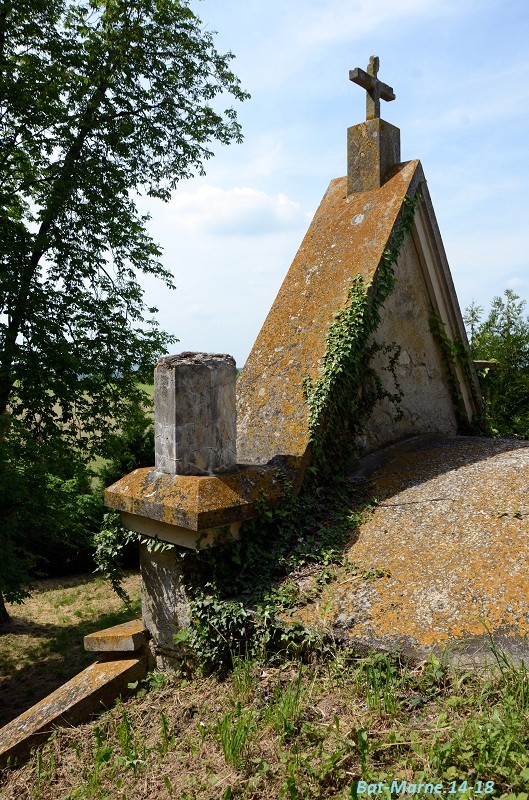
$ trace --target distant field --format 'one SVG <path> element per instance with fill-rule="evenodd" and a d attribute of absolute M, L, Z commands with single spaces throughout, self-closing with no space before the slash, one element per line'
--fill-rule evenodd
<path fill-rule="evenodd" d="M 151 399 L 154 399 L 154 385 L 140 383 L 136 385 L 138 386 L 138 388 L 142 389 L 144 392 L 148 394 Z"/>

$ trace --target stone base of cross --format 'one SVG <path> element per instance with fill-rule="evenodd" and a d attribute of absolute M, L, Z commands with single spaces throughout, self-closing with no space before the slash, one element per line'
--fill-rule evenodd
<path fill-rule="evenodd" d="M 379 59 L 375 56 L 371 56 L 367 72 L 358 67 L 349 71 L 349 79 L 366 90 L 366 122 L 349 128 L 347 134 L 348 186 L 347 191 L 348 195 L 358 192 L 370 191 L 379 188 L 391 176 L 393 167 L 400 162 L 400 130 L 394 126 L 380 118 L 380 100 L 391 101 L 396 98 L 392 88 L 378 79 Z"/>

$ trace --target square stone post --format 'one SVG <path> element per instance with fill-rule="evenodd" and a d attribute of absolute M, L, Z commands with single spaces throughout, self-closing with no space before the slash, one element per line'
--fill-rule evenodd
<path fill-rule="evenodd" d="M 164 357 L 157 363 L 154 374 L 155 396 L 155 465 L 157 470 L 170 474 L 191 475 L 210 475 L 231 470 L 236 464 L 235 360 L 230 356 L 223 355 L 185 352 L 178 355 Z"/>
<path fill-rule="evenodd" d="M 388 178 L 393 167 L 400 162 L 400 129 L 379 118 L 375 118 L 348 128 L 347 135 L 348 181 L 347 193 L 370 191 L 381 187 Z"/>
<path fill-rule="evenodd" d="M 155 368 L 155 471 L 175 476 L 180 475 L 208 476 L 229 471 L 236 466 L 235 360 L 228 355 L 185 352 L 160 359 Z M 182 563 L 178 546 L 159 552 L 149 552 L 147 545 L 141 545 L 140 556 L 142 579 L 142 613 L 144 626 L 151 633 L 157 668 L 170 669 L 178 658 L 178 646 L 174 644 L 173 634 L 190 623 L 190 612 L 183 582 Z"/>

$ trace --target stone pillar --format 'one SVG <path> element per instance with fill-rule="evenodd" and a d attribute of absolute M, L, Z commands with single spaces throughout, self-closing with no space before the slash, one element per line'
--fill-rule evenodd
<path fill-rule="evenodd" d="M 400 129 L 379 118 L 375 118 L 348 128 L 347 135 L 348 182 L 347 193 L 370 191 L 381 187 L 388 178 L 393 167 L 400 162 Z"/>
<path fill-rule="evenodd" d="M 182 562 L 177 546 L 161 552 L 149 552 L 147 545 L 143 543 L 140 547 L 140 563 L 142 579 L 141 595 L 143 624 L 152 636 L 153 653 L 157 668 L 164 671 L 173 668 L 179 655 L 179 649 L 173 639 L 174 634 L 180 629 L 189 625 L 190 615 L 188 600 L 183 583 Z"/>
<path fill-rule="evenodd" d="M 155 388 L 155 469 L 169 474 L 192 475 L 210 475 L 231 470 L 236 464 L 236 422 L 235 399 L 236 366 L 233 357 L 226 355 L 183 352 L 179 355 L 163 357 L 157 364 L 154 372 Z"/>
<path fill-rule="evenodd" d="M 155 369 L 155 470 L 172 475 L 186 475 L 205 476 L 226 472 L 236 466 L 236 419 L 235 392 L 236 366 L 233 357 L 226 355 L 185 352 L 160 359 Z M 183 582 L 182 560 L 177 546 L 161 552 L 150 552 L 147 545 L 142 545 L 140 550 L 142 581 L 142 614 L 145 627 L 151 635 L 156 664 L 159 669 L 170 669 L 178 661 L 179 648 L 173 641 L 174 633 L 189 624 L 190 612 Z"/>

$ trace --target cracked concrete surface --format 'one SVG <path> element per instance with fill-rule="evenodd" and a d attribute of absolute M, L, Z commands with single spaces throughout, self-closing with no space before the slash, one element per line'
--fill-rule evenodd
<path fill-rule="evenodd" d="M 488 629 L 501 649 L 513 656 L 529 660 L 529 442 L 506 439 L 424 436 L 406 440 L 365 458 L 353 479 L 371 481 L 378 503 L 374 513 L 364 523 L 346 552 L 346 565 L 335 581 L 326 586 L 318 600 L 307 605 L 295 616 L 310 628 L 323 628 L 341 640 L 362 649 L 373 647 L 399 649 L 411 657 L 423 657 L 430 651 L 449 654 L 453 661 L 482 661 L 490 657 Z M 371 571 L 381 576 L 371 580 L 358 577 Z"/>

